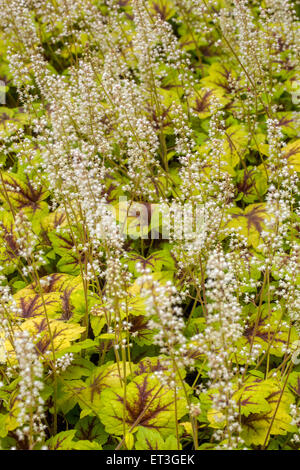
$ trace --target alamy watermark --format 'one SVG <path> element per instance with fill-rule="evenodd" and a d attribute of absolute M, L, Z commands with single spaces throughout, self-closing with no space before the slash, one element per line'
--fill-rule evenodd
<path fill-rule="evenodd" d="M 107 204 L 106 209 L 111 212 L 118 225 L 122 236 L 126 238 L 136 239 L 140 238 L 145 239 L 167 239 L 190 241 L 194 240 L 205 232 L 205 209 L 204 205 L 190 202 L 183 203 L 173 202 L 169 204 L 163 203 L 134 202 L 129 200 L 125 197 L 120 197 L 118 203 L 113 205 Z"/>
<path fill-rule="evenodd" d="M 2 80 L 0 80 L 0 105 L 5 105 L 6 103 L 6 83 Z"/>

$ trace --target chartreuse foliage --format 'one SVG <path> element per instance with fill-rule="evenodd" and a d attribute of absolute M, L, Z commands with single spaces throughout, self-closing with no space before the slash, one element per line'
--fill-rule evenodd
<path fill-rule="evenodd" d="M 255 377 L 250 377 L 243 387 L 236 392 L 233 396 L 238 406 L 241 418 L 242 436 L 248 446 L 252 444 L 259 446 L 267 445 L 271 435 L 285 435 L 289 432 L 293 432 L 295 428 L 292 424 L 289 412 L 293 397 L 290 391 L 285 389 L 282 383 L 275 379 L 269 379 L 265 380 Z M 226 418 L 212 408 L 208 411 L 208 416 L 211 426 L 218 428 L 224 426 Z"/>
<path fill-rule="evenodd" d="M 148 374 L 142 374 L 131 382 L 127 387 L 125 396 L 122 388 L 111 388 L 103 392 L 101 397 L 99 414 L 107 432 L 122 435 L 124 431 L 124 423 L 125 425 L 125 432 L 134 432 L 138 426 L 157 430 L 164 437 L 175 433 L 176 421 L 186 414 L 186 399 L 180 394 L 177 398 L 177 413 L 175 413 L 174 392 L 165 387 L 163 387 L 159 381 Z M 124 420 L 122 417 L 123 408 L 125 408 L 125 413 Z"/>
<path fill-rule="evenodd" d="M 159 431 L 150 429 L 145 429 L 145 427 L 139 427 L 136 436 L 137 441 L 135 446 L 136 450 L 178 450 L 177 443 L 175 436 L 170 435 L 164 440 L 162 436 Z"/>
<path fill-rule="evenodd" d="M 292 354 L 298 348 L 299 326 L 296 291 L 290 289 L 289 296 L 280 293 L 289 283 L 295 287 L 300 281 L 290 270 L 292 261 L 291 244 L 298 244 L 300 223 L 296 197 L 277 205 L 268 195 L 271 187 L 280 190 L 281 179 L 271 177 L 284 161 L 287 178 L 300 170 L 299 117 L 293 91 L 298 80 L 287 26 L 275 28 L 276 47 L 266 64 L 259 64 L 257 76 L 240 57 L 233 38 L 242 39 L 233 28 L 221 48 L 222 32 L 214 18 L 231 3 L 226 0 L 195 2 L 171 0 L 116 1 L 116 11 L 103 1 L 51 1 L 27 2 L 30 13 L 12 35 L 6 16 L 0 31 L 0 90 L 6 92 L 6 103 L 0 104 L 0 277 L 0 449 L 103 450 L 120 449 L 155 450 L 216 449 L 229 444 L 225 439 L 218 448 L 215 437 L 231 426 L 225 411 L 215 408 L 218 372 L 211 371 L 211 355 L 226 364 L 232 395 L 224 393 L 223 402 L 230 403 L 240 428 L 237 449 L 299 449 L 299 439 L 294 437 L 299 428 L 300 368 Z M 160 219 L 160 201 L 186 200 L 185 173 L 192 181 L 189 196 L 204 203 L 216 200 L 217 168 L 224 177 L 222 193 L 230 185 L 217 229 L 205 235 L 205 250 L 196 244 L 196 256 L 182 240 L 180 258 L 176 243 L 162 237 L 165 221 Z M 206 270 L 211 247 L 219 246 L 235 260 L 235 298 L 240 308 L 240 336 L 222 357 L 218 347 L 210 351 L 208 347 L 222 328 L 222 319 L 206 289 L 210 282 Z M 28 414 L 40 413 L 45 428 L 40 441 L 21 415 L 27 404 L 22 392 L 21 359 L 15 341 L 23 332 L 34 346 L 35 359 L 43 366 L 41 389 Z M 97 240 L 98 226 L 87 218 L 88 208 L 79 198 L 81 183 L 89 180 L 89 202 L 101 202 L 95 188 L 99 182 L 101 196 L 106 198 L 108 212 L 115 215 L 116 224 L 124 238 L 122 248 L 114 252 L 109 242 Z M 165 23 L 165 37 L 172 33 L 177 42 L 174 63 L 159 55 L 162 44 L 150 45 L 143 60 L 136 55 L 142 36 L 133 14 L 133 3 L 143 5 L 152 27 Z M 184 346 L 167 336 L 175 325 L 159 328 L 159 303 L 144 297 L 145 289 L 155 295 L 172 283 L 181 294 Z M 65 137 L 55 145 L 56 125 L 51 120 L 57 106 L 65 117 Z M 260 11 L 272 1 L 249 2 L 259 38 L 268 33 L 259 25 Z M 60 101 L 51 104 L 52 83 L 67 87 L 70 107 Z M 101 28 L 91 15 L 100 12 L 111 35 L 103 44 L 97 35 Z M 75 79 L 86 73 L 79 64 L 91 56 L 95 62 L 88 70 L 86 89 L 79 88 Z M 178 366 L 170 350 L 194 360 L 192 369 Z M 272 236 L 279 238 L 284 233 L 280 254 L 265 250 Z M 281 139 L 274 151 L 268 121 L 274 120 Z M 41 75 L 35 76 L 35 54 L 39 50 L 46 65 Z M 126 88 L 139 91 L 132 101 L 117 103 Z M 148 156 L 153 146 L 156 160 L 145 178 Z M 178 127 L 184 124 L 184 115 L 188 117 L 186 136 L 180 141 Z M 277 217 L 281 206 L 285 216 L 270 230 L 270 220 Z M 111 55 L 122 61 L 116 74 L 109 61 Z M 232 232 L 243 240 L 243 250 L 229 238 Z M 30 18 L 34 29 L 21 35 Z M 24 38 L 32 41 L 31 58 Z M 94 119 L 93 112 L 100 109 L 103 117 Z M 120 127 L 127 112 L 128 128 Z M 139 154 L 139 160 L 132 175 L 132 163 Z M 149 276 L 144 283 L 140 282 L 141 271 Z M 114 234 L 113 227 L 107 224 L 104 232 Z M 284 187 L 283 198 L 295 189 Z M 114 92 L 117 97 L 114 111 L 111 101 Z M 274 18 L 264 29 L 274 28 Z M 22 93 L 29 98 L 22 107 Z M 219 112 L 220 126 L 213 125 Z M 146 136 L 139 141 L 139 128 Z M 212 310 L 217 320 L 208 319 Z M 34 4 L 46 4 L 35 11 Z M 53 9 L 57 17 L 47 17 Z M 218 278 L 218 266 L 212 275 Z M 89 97 L 96 97 L 92 106 Z M 41 93 L 47 81 L 46 93 Z M 64 4 L 70 7 L 67 15 Z"/>

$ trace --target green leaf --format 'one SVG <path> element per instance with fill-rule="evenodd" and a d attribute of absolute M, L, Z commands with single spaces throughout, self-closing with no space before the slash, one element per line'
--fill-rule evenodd
<path fill-rule="evenodd" d="M 74 450 L 102 450 L 102 446 L 97 442 L 94 441 L 92 442 L 88 440 L 78 440 L 80 441 L 73 442 L 71 449 Z"/>
<path fill-rule="evenodd" d="M 4 438 L 8 434 L 8 430 L 6 426 L 7 415 L 1 413 L 0 416 L 0 438 Z"/>
<path fill-rule="evenodd" d="M 44 200 L 48 197 L 49 193 L 43 186 L 34 184 L 27 176 L 22 180 L 14 174 L 6 173 L 2 173 L 2 184 L 0 187 L 0 198 L 2 199 L 5 208 L 10 209 L 10 203 L 17 212 L 21 210 L 30 217 L 37 215 L 40 217 L 48 211 L 48 205 Z"/>
<path fill-rule="evenodd" d="M 61 377 L 58 378 L 57 397 L 57 407 L 58 411 L 62 411 L 66 415 L 69 411 L 73 409 L 80 400 L 79 394 L 81 390 L 85 389 L 85 384 L 83 380 L 65 380 Z"/>
<path fill-rule="evenodd" d="M 241 421 L 242 429 L 241 436 L 247 446 L 256 445 L 263 445 L 268 443 L 271 435 L 284 435 L 296 429 L 291 423 L 292 419 L 290 415 L 290 406 L 293 402 L 293 395 L 286 389 L 284 389 L 284 384 L 278 378 L 263 380 L 251 375 L 246 382 L 232 397 L 236 402 L 241 414 Z M 213 409 L 209 409 L 208 416 L 211 428 L 223 428 L 226 423 L 226 415 Z"/>
<path fill-rule="evenodd" d="M 2 265 L 5 270 L 4 273 L 10 274 L 15 271 L 15 270 L 20 263 L 20 247 L 18 243 L 18 235 L 16 231 L 15 226 L 14 220 L 11 212 L 3 210 L 0 213 L 0 260 Z"/>
<path fill-rule="evenodd" d="M 153 341 L 154 331 L 147 327 L 148 323 L 148 317 L 141 315 L 137 316 L 130 316 L 129 321 L 131 325 L 129 332 L 130 332 L 131 339 L 135 341 L 139 346 L 148 345 L 152 344 Z"/>
<path fill-rule="evenodd" d="M 271 384 L 265 383 L 263 388 L 260 379 L 253 379 L 252 378 L 252 382 L 243 386 L 240 390 L 233 395 L 233 399 L 237 402 L 240 412 L 245 416 L 249 416 L 251 412 L 252 413 L 268 413 L 272 408 L 268 402 L 266 398 L 272 393 L 272 388 Z M 258 382 L 254 381 L 258 380 Z"/>
<path fill-rule="evenodd" d="M 107 363 L 102 366 L 94 368 L 84 384 L 84 388 L 79 392 L 79 398 L 81 398 L 80 405 L 83 410 L 87 409 L 90 413 L 91 409 L 89 405 L 91 405 L 93 410 L 99 411 L 101 408 L 101 397 L 104 390 L 108 388 L 113 388 L 120 387 L 123 382 L 124 374 L 124 366 L 116 363 Z M 130 374 L 130 364 L 126 362 L 126 376 Z"/>
<path fill-rule="evenodd" d="M 240 125 L 234 125 L 227 128 L 225 132 L 225 136 L 223 146 L 224 158 L 233 169 L 243 158 L 247 148 L 248 140 L 248 134 L 244 127 Z"/>
<path fill-rule="evenodd" d="M 45 315 L 45 309 L 48 316 L 53 317 L 57 316 L 57 312 L 59 312 L 61 303 L 60 301 L 61 297 L 60 293 L 54 292 L 50 293 L 41 295 L 37 294 L 29 295 L 24 295 L 20 292 L 14 296 L 17 304 L 18 312 L 19 316 L 25 319 L 31 318 L 43 315 Z"/>
<path fill-rule="evenodd" d="M 297 139 L 297 140 L 293 142 L 286 145 L 282 150 L 283 154 L 283 158 L 287 160 L 289 167 L 294 171 L 300 172 L 300 139 Z"/>
<path fill-rule="evenodd" d="M 46 443 L 48 446 L 50 450 L 71 450 L 73 447 L 73 439 L 76 433 L 76 430 L 72 429 L 74 430 L 65 431 L 61 432 L 54 436 L 49 439 Z"/>
<path fill-rule="evenodd" d="M 136 263 L 140 263 L 144 269 L 149 268 L 153 272 L 157 272 L 161 271 L 163 267 L 166 269 L 174 269 L 174 260 L 171 255 L 169 250 L 166 249 L 162 250 L 156 251 L 152 253 L 146 258 L 137 253 L 129 253 L 128 258 L 126 261 L 131 271 L 136 275 L 138 274 L 135 268 Z"/>
<path fill-rule="evenodd" d="M 242 420 L 242 431 L 241 436 L 245 441 L 246 445 L 263 445 L 265 442 L 268 443 L 271 435 L 284 435 L 295 430 L 291 423 L 290 406 L 293 401 L 291 393 L 287 390 L 283 390 L 283 385 L 277 379 L 270 379 L 263 381 L 256 379 L 256 383 L 246 385 L 240 396 L 239 400 L 244 401 L 245 406 L 243 407 Z M 251 401 L 256 403 L 260 400 L 263 407 L 263 399 L 268 403 L 269 409 L 262 409 L 256 412 L 250 412 L 249 406 L 253 410 L 255 405 L 249 403 Z M 251 395 L 248 394 L 251 387 Z M 249 401 L 247 406 L 247 404 L 245 400 Z M 247 391 L 244 390 L 248 387 Z"/>
<path fill-rule="evenodd" d="M 168 436 L 166 440 L 164 440 L 160 433 L 154 429 L 150 429 L 140 426 L 139 426 L 136 434 L 136 438 L 135 449 L 138 450 L 178 450 L 177 438 L 173 435 Z"/>
<path fill-rule="evenodd" d="M 90 441 L 94 441 L 100 444 L 105 444 L 109 436 L 106 432 L 103 425 L 97 417 L 87 416 L 85 418 L 81 419 L 77 422 L 75 427 L 76 431 L 76 436 L 79 440 Z"/>
<path fill-rule="evenodd" d="M 192 98 L 191 106 L 198 115 L 200 119 L 204 119 L 208 117 L 212 114 L 212 105 L 216 97 L 220 103 L 224 106 L 228 103 L 228 99 L 224 97 L 224 91 L 218 88 L 212 89 L 206 88 L 202 88 L 197 90 Z"/>
<path fill-rule="evenodd" d="M 170 367 L 170 361 L 168 357 L 163 355 L 152 357 L 145 357 L 140 361 L 134 365 L 133 375 L 138 376 L 145 373 L 150 374 L 157 372 L 162 372 L 167 375 L 171 374 Z M 180 378 L 179 377 L 178 373 L 176 374 L 178 382 L 178 386 L 180 384 L 180 380 L 185 377 L 186 373 L 184 369 L 180 369 Z"/>
<path fill-rule="evenodd" d="M 228 65 L 219 62 L 215 62 L 209 67 L 208 71 L 208 75 L 204 77 L 201 81 L 203 84 L 209 88 L 219 90 L 222 94 L 226 94 L 229 98 L 232 91 L 232 87 L 231 83 L 233 78 L 236 78 L 236 74 L 234 70 Z"/>
<path fill-rule="evenodd" d="M 174 391 L 165 386 L 162 386 L 158 379 L 152 377 L 148 374 L 144 374 L 134 379 L 126 388 L 126 400 L 124 397 L 124 387 L 104 390 L 101 396 L 99 414 L 107 432 L 114 435 L 123 435 L 124 430 L 123 423 L 123 414 L 124 416 L 124 424 L 126 432 L 140 426 L 151 429 L 155 429 L 159 431 L 164 438 L 175 430 L 176 424 L 175 412 Z M 178 420 L 187 413 L 186 402 L 182 392 L 177 392 L 177 418 Z"/>
<path fill-rule="evenodd" d="M 237 229 L 237 232 L 246 237 L 248 240 L 249 245 L 251 245 L 256 249 L 261 241 L 261 233 L 265 226 L 264 222 L 267 218 L 267 215 L 265 211 L 265 204 L 252 204 L 247 206 L 245 210 L 238 208 L 231 209 L 232 218 L 227 225 L 227 227 Z"/>
<path fill-rule="evenodd" d="M 48 327 L 48 323 L 45 316 L 39 316 L 27 320 L 20 326 L 22 330 L 26 330 L 29 331 L 34 339 L 38 336 L 39 340 L 35 344 L 37 351 L 44 355 L 47 354 L 52 353 L 52 342 L 53 340 L 54 351 L 61 351 L 69 347 L 72 342 L 80 338 L 81 334 L 85 331 L 85 327 L 81 327 L 80 325 L 68 323 L 54 319 L 49 319 L 50 333 Z M 13 348 L 7 340 L 6 344 L 9 352 L 13 357 Z"/>
<path fill-rule="evenodd" d="M 279 121 L 278 126 L 284 134 L 288 135 L 287 136 L 292 138 L 297 136 L 299 132 L 299 112 L 280 112 L 276 114 L 276 117 Z"/>
<path fill-rule="evenodd" d="M 261 352 L 266 351 L 275 356 L 281 357 L 285 354 L 288 347 L 299 338 L 295 327 L 289 325 L 283 317 L 282 312 L 279 307 L 272 303 L 269 305 L 264 303 L 262 306 L 259 318 L 257 318 L 257 313 L 256 308 L 253 314 L 249 318 L 243 336 L 239 342 L 239 348 L 245 351 L 245 347 L 248 350 L 251 344 L 261 345 Z M 236 356 L 240 356 L 238 352 Z"/>
<path fill-rule="evenodd" d="M 262 198 L 267 190 L 267 179 L 265 173 L 257 170 L 249 165 L 246 169 L 236 171 L 236 185 L 238 197 L 238 200 L 242 199 L 247 203 L 252 203 Z"/>
<path fill-rule="evenodd" d="M 175 13 L 176 15 L 176 10 L 172 1 L 173 0 L 160 0 L 159 2 L 156 0 L 150 0 L 150 10 L 153 15 L 153 13 L 157 15 L 164 21 L 169 20 Z"/>
<path fill-rule="evenodd" d="M 61 377 L 66 380 L 82 379 L 80 378 L 85 377 L 91 376 L 90 375 L 95 366 L 93 363 L 86 359 L 79 356 L 77 356 L 68 367 L 65 371 L 60 373 L 60 377 Z M 63 352 L 62 355 L 64 354 Z M 59 353 L 58 356 L 59 358 Z"/>

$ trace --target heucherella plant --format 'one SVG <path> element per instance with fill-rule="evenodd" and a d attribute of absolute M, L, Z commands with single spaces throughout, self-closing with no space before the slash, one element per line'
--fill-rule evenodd
<path fill-rule="evenodd" d="M 299 115 L 299 4 L 287 0 L 0 0 L 0 450 L 298 450 L 300 446 L 300 420 L 299 183 L 300 160 Z"/>

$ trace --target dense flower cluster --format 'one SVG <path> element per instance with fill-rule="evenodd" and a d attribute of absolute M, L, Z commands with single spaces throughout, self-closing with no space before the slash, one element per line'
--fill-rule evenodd
<path fill-rule="evenodd" d="M 36 442 L 41 442 L 44 437 L 44 431 L 47 426 L 43 423 L 44 415 L 44 408 L 43 410 L 44 401 L 41 395 L 44 386 L 43 379 L 43 367 L 37 355 L 35 347 L 30 336 L 29 332 L 26 331 L 15 334 L 14 348 L 19 365 L 18 369 L 20 379 L 17 397 L 18 414 L 17 419 L 19 426 L 16 432 L 19 439 L 23 440 L 28 437 L 30 449 L 35 445 L 34 438 Z"/>

